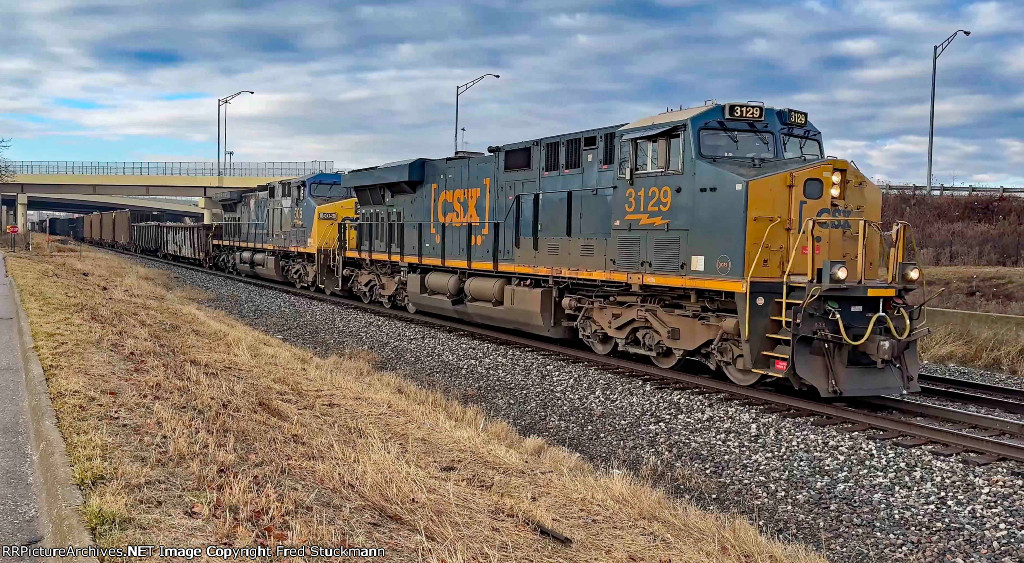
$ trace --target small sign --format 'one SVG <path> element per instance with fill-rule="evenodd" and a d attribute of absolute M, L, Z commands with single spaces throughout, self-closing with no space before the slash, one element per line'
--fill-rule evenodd
<path fill-rule="evenodd" d="M 781 359 L 776 359 L 774 362 L 775 371 L 780 372 L 785 372 L 788 368 L 788 361 Z"/>
<path fill-rule="evenodd" d="M 319 212 L 319 219 L 325 221 L 336 221 L 338 217 L 338 214 L 334 212 Z"/>
<path fill-rule="evenodd" d="M 16 225 L 9 225 L 6 229 L 8 233 L 13 234 L 18 234 L 19 232 L 19 227 Z"/>

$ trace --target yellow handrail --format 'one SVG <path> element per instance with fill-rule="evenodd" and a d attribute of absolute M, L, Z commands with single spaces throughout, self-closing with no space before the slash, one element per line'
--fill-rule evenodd
<path fill-rule="evenodd" d="M 746 279 L 746 304 L 745 313 L 744 336 L 749 333 L 749 310 L 751 286 L 750 285 L 754 269 L 757 267 L 759 257 L 763 249 L 768 235 L 772 228 L 781 221 L 782 217 L 778 216 L 766 229 L 751 266 Z"/>

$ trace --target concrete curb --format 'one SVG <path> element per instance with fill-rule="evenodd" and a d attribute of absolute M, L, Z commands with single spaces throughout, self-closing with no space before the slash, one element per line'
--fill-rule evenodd
<path fill-rule="evenodd" d="M 39 479 L 40 513 L 44 530 L 44 545 L 52 547 L 85 547 L 94 545 L 93 538 L 86 528 L 80 514 L 83 498 L 80 489 L 73 483 L 73 476 L 63 437 L 60 432 L 48 389 L 45 374 L 36 353 L 27 316 L 22 306 L 19 292 L 13 278 L 8 278 L 15 304 L 30 419 L 29 435 L 34 452 Z M 96 558 L 77 558 L 77 560 L 95 562 Z"/>

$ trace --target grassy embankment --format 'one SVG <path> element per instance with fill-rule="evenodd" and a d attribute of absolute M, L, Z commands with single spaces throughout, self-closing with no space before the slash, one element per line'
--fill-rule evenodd
<path fill-rule="evenodd" d="M 573 454 L 537 439 L 518 436 L 508 425 L 386 373 L 379 373 L 360 356 L 320 358 L 197 304 L 195 293 L 175 288 L 166 273 L 137 266 L 117 257 L 85 249 L 82 257 L 56 244 L 51 255 L 8 254 L 8 268 L 19 284 L 76 477 L 85 494 L 84 515 L 100 545 L 149 544 L 180 545 L 324 544 L 386 548 L 394 560 L 643 561 L 816 561 L 815 554 L 765 538 L 743 520 L 704 512 L 671 499 L 634 477 L 600 472 Z M 537 534 L 538 522 L 574 539 L 568 547 Z"/>
<path fill-rule="evenodd" d="M 932 196 L 888 193 L 883 199 L 883 223 L 901 219 L 910 222 L 918 251 L 917 260 L 924 268 L 930 294 L 942 286 L 947 290 L 929 304 L 935 307 L 1024 316 L 1024 198 L 988 196 Z M 930 323 L 935 333 L 922 342 L 923 355 L 930 361 L 956 363 L 1024 375 L 1024 323 L 964 319 Z"/>
<path fill-rule="evenodd" d="M 953 317 L 933 313 L 929 324 L 935 332 L 922 341 L 923 356 L 929 361 L 960 364 L 1016 374 L 1024 374 L 1024 319 Z M 925 271 L 928 294 L 932 295 L 940 288 L 946 289 L 928 304 L 933 307 L 1010 315 L 1024 315 L 1024 268 L 990 266 L 980 267 L 952 266 L 927 267 Z"/>

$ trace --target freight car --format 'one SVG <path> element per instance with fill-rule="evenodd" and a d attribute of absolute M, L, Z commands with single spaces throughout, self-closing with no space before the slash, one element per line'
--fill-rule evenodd
<path fill-rule="evenodd" d="M 348 172 L 282 182 L 220 198 L 226 221 L 212 228 L 202 261 L 222 270 L 356 295 L 361 299 L 561 339 L 578 339 L 600 354 L 622 353 L 646 357 L 660 367 L 674 367 L 683 357 L 699 360 L 742 386 L 767 378 L 784 379 L 827 397 L 919 392 L 917 341 L 929 331 L 922 323 L 921 308 L 907 301 L 922 276 L 909 248 L 910 226 L 903 222 L 880 224 L 881 192 L 850 161 L 824 156 L 822 135 L 802 111 L 751 103 L 715 104 L 652 115 L 631 123 L 489 147 L 488 154 L 464 152 L 442 159 L 416 158 Z"/>

